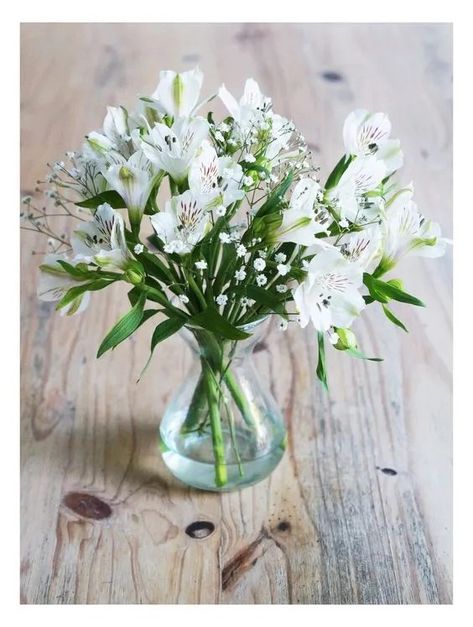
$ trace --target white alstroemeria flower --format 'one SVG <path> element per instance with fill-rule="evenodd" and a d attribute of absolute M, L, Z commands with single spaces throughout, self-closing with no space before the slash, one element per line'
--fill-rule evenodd
<path fill-rule="evenodd" d="M 197 105 L 203 80 L 203 74 L 199 68 L 179 73 L 172 71 L 160 71 L 160 81 L 155 91 L 151 97 L 156 100 L 163 112 L 175 118 L 190 116 Z"/>
<path fill-rule="evenodd" d="M 181 195 L 172 197 L 165 205 L 165 210 L 153 215 L 150 220 L 157 235 L 165 244 L 164 249 L 167 253 L 188 254 L 198 242 L 202 239 L 209 221 L 209 215 L 201 201 L 188 190 Z"/>
<path fill-rule="evenodd" d="M 381 264 L 386 271 L 394 266 L 400 258 L 409 254 L 433 258 L 441 256 L 445 253 L 446 246 L 449 241 L 441 236 L 441 232 L 439 224 L 426 219 L 419 211 L 416 204 L 412 199 L 412 185 L 398 191 L 386 205 L 386 218 L 381 225 L 383 236 L 383 250 Z"/>
<path fill-rule="evenodd" d="M 353 160 L 344 172 L 336 186 L 326 191 L 325 197 L 338 214 L 341 219 L 345 218 L 354 223 L 364 223 L 377 218 L 380 211 L 379 204 L 375 198 L 366 198 L 364 194 L 375 190 L 386 176 L 386 168 L 382 161 L 377 160 L 375 156 L 371 155 L 366 157 L 359 157 Z"/>
<path fill-rule="evenodd" d="M 71 239 L 71 243 L 75 256 L 75 260 L 87 263 L 93 263 L 112 271 L 125 269 L 130 259 L 130 255 L 128 251 L 125 238 L 123 217 L 108 204 L 104 203 L 98 207 L 91 221 L 86 223 L 75 231 Z"/>
<path fill-rule="evenodd" d="M 110 187 L 120 195 L 124 201 L 128 210 L 131 225 L 133 230 L 138 230 L 143 213 L 154 183 L 154 175 L 148 162 L 141 151 L 137 151 L 127 160 L 123 159 L 119 162 L 102 171 L 103 176 L 107 181 Z"/>
<path fill-rule="evenodd" d="M 211 202 L 219 195 L 219 161 L 217 153 L 215 149 L 208 140 L 204 140 L 201 145 L 196 154 L 189 169 L 188 180 L 190 189 L 194 194 L 203 197 L 205 205 Z"/>
<path fill-rule="evenodd" d="M 319 184 L 312 179 L 304 178 L 296 186 L 291 197 L 289 208 L 283 211 L 283 218 L 282 223 L 276 234 L 277 241 L 282 242 L 293 242 L 300 245 L 309 246 L 313 244 L 315 239 L 316 234 L 326 232 L 331 219 L 326 212 L 316 212 L 314 208 L 320 189 Z"/>
<path fill-rule="evenodd" d="M 61 300 L 68 290 L 81 285 L 87 281 L 74 279 L 67 272 L 58 262 L 64 261 L 72 265 L 77 265 L 78 261 L 68 259 L 66 255 L 52 254 L 45 257 L 43 263 L 40 267 L 40 276 L 37 291 L 37 295 L 39 299 L 44 301 L 53 302 Z M 90 292 L 85 292 L 65 307 L 61 309 L 61 314 L 72 315 L 80 313 L 87 308 L 90 298 Z"/>
<path fill-rule="evenodd" d="M 362 156 L 374 155 L 385 164 L 386 175 L 391 174 L 403 165 L 403 154 L 400 148 L 400 142 L 396 139 L 390 139 L 391 123 L 387 115 L 383 113 L 372 113 L 363 109 L 358 109 L 348 115 L 344 124 L 343 135 L 345 147 L 348 155 Z"/>
<path fill-rule="evenodd" d="M 105 156 L 110 152 L 116 149 L 115 143 L 105 135 L 100 133 L 96 131 L 91 131 L 86 137 L 86 144 L 93 152 L 97 156 Z"/>
<path fill-rule="evenodd" d="M 190 165 L 203 141 L 207 137 L 209 128 L 208 123 L 204 118 L 197 117 L 192 119 L 180 118 L 170 128 L 163 124 L 158 123 L 150 130 L 148 136 L 141 140 L 141 147 L 145 155 L 154 165 L 170 174 L 173 180 L 179 183 L 187 177 Z"/>
<path fill-rule="evenodd" d="M 343 239 L 340 247 L 340 251 L 347 260 L 358 265 L 363 272 L 372 272 L 380 261 L 381 255 L 381 230 L 378 224 L 374 224 L 364 230 L 346 235 Z"/>
<path fill-rule="evenodd" d="M 207 208 L 217 208 L 221 206 L 226 207 L 237 200 L 241 200 L 244 196 L 244 191 L 240 189 L 243 176 L 243 171 L 240 165 L 236 163 L 229 157 L 218 157 L 214 147 L 208 141 L 204 140 L 191 164 L 188 177 L 190 190 L 197 196 L 199 196 Z"/>
<path fill-rule="evenodd" d="M 227 207 L 235 202 L 244 198 L 245 192 L 241 189 L 243 182 L 243 171 L 240 165 L 232 160 L 232 158 L 228 156 L 219 157 L 219 170 L 221 178 L 220 184 L 221 196 L 221 201 L 223 206 Z"/>
<path fill-rule="evenodd" d="M 294 301 L 299 312 L 301 327 L 306 327 L 310 320 L 318 331 L 326 331 L 332 326 L 349 327 L 365 306 L 365 302 L 358 291 L 363 282 L 361 269 L 358 265 L 350 262 L 338 251 L 332 250 L 327 250 L 316 255 L 307 266 L 308 276 L 293 292 Z"/>
<path fill-rule="evenodd" d="M 264 112 L 268 109 L 271 103 L 271 99 L 264 96 L 255 80 L 250 78 L 246 81 L 243 95 L 238 102 L 223 84 L 219 89 L 218 95 L 238 126 L 241 133 L 244 134 L 253 126 L 259 126 L 264 120 Z"/>
<path fill-rule="evenodd" d="M 130 156 L 131 143 L 129 143 L 131 138 L 127 111 L 122 107 L 109 107 L 103 123 L 103 132 L 93 131 L 86 136 L 86 145 L 95 157 L 107 162 L 112 162 L 121 155 Z"/>
<path fill-rule="evenodd" d="M 109 106 L 107 109 L 107 113 L 103 125 L 103 129 L 106 136 L 118 147 L 122 144 L 130 139 L 130 133 L 128 125 L 128 114 L 124 107 L 113 107 Z"/>

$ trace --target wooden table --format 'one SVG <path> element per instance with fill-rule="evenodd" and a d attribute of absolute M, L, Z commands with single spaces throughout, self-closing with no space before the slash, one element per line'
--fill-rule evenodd
<path fill-rule="evenodd" d="M 44 241 L 25 232 L 22 247 L 22 523 L 21 601 L 28 604 L 119 603 L 360 603 L 451 603 L 452 486 L 451 481 L 451 251 L 441 260 L 408 259 L 402 264 L 407 289 L 427 302 L 427 310 L 399 305 L 396 310 L 410 330 L 409 336 L 390 324 L 375 306 L 356 326 L 363 350 L 386 358 L 382 364 L 363 362 L 329 351 L 331 393 L 325 396 L 315 379 L 315 343 L 312 331 L 274 332 L 256 358 L 287 418 L 290 438 L 284 461 L 269 479 L 242 492 L 220 495 L 189 490 L 169 475 L 159 457 L 156 440 L 157 425 L 170 395 L 186 371 L 190 358 L 178 337 L 160 347 L 144 381 L 134 384 L 148 353 L 149 334 L 143 332 L 97 362 L 95 350 L 107 330 L 127 308 L 125 285 L 94 296 L 91 308 L 82 316 L 67 320 L 54 313 L 52 304 L 38 302 L 35 293 L 37 257 L 30 250 L 44 251 Z M 136 95 L 152 93 L 160 69 L 202 66 L 207 93 L 224 81 L 236 94 L 251 74 L 273 98 L 275 108 L 302 128 L 325 175 L 343 151 L 341 129 L 345 115 L 357 106 L 388 112 L 406 153 L 404 181 L 415 180 L 417 203 L 451 235 L 452 197 L 451 28 L 447 25 L 275 25 L 31 24 L 22 26 L 22 193 L 29 193 L 44 174 L 46 162 L 79 145 L 84 134 L 101 125 L 106 104 L 132 104 Z M 190 523 L 203 520 L 215 524 L 215 531 L 203 539 L 185 534 Z"/>

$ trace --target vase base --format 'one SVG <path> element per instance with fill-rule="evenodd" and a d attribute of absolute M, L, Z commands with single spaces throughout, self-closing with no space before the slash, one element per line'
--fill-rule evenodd
<path fill-rule="evenodd" d="M 172 474 L 181 481 L 190 486 L 201 490 L 217 492 L 227 492 L 241 489 L 255 484 L 263 480 L 276 468 L 283 456 L 285 447 L 285 438 L 277 447 L 267 454 L 255 459 L 239 463 L 227 463 L 217 474 L 214 464 L 203 462 L 175 451 L 169 448 L 161 435 L 160 440 L 160 445 L 163 461 Z M 210 436 L 205 436 L 195 434 L 195 442 L 195 446 L 206 448 L 205 438 Z M 189 445 L 192 449 L 192 440 Z M 215 477 L 219 473 L 219 478 Z"/>

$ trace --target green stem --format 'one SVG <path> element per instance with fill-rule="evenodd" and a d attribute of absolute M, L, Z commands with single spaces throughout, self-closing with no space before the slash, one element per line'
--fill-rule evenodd
<path fill-rule="evenodd" d="M 217 487 L 223 487 L 227 482 L 227 470 L 225 458 L 224 441 L 219 406 L 219 392 L 213 371 L 210 366 L 206 364 L 203 371 L 203 375 L 206 385 L 207 399 L 209 407 L 210 422 L 215 464 L 215 482 Z"/>
<path fill-rule="evenodd" d="M 206 423 L 208 416 L 208 411 L 205 413 L 206 403 L 206 384 L 202 373 L 201 373 L 192 397 L 188 412 L 185 420 L 181 428 L 181 432 L 184 434 L 200 430 Z"/>
<path fill-rule="evenodd" d="M 250 406 L 235 377 L 229 368 L 227 368 L 224 374 L 224 380 L 237 406 L 241 413 L 244 420 L 249 427 L 254 427 L 255 426 Z"/>
<path fill-rule="evenodd" d="M 226 404 L 226 408 L 229 425 L 230 432 L 233 450 L 237 461 L 239 472 L 240 477 L 244 477 L 244 470 L 238 448 L 238 444 L 236 436 L 234 416 L 231 408 Z"/>

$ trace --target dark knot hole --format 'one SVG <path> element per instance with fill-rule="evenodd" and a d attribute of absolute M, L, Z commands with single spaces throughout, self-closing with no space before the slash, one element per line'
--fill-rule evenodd
<path fill-rule="evenodd" d="M 212 534 L 215 530 L 215 526 L 212 522 L 208 521 L 196 521 L 187 526 L 184 532 L 189 536 L 194 539 L 202 539 L 206 538 Z"/>

